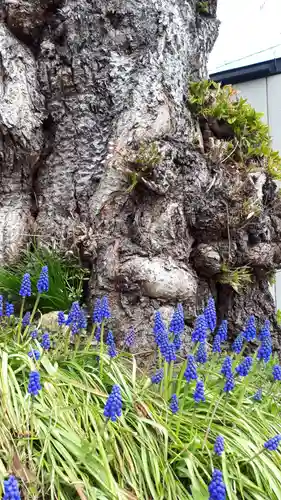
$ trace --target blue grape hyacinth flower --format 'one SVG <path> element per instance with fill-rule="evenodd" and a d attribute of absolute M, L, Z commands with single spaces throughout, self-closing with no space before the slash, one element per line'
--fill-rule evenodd
<path fill-rule="evenodd" d="M 113 342 L 114 344 L 114 338 L 113 333 L 110 329 L 110 331 L 108 331 L 106 341 L 106 343 L 108 346 L 112 344 Z"/>
<path fill-rule="evenodd" d="M 270 360 L 272 353 L 272 343 L 271 336 L 267 336 L 269 337 L 265 337 L 260 346 L 257 353 L 257 359 L 261 361 L 262 361 L 263 359 L 264 363 L 268 363 Z"/>
<path fill-rule="evenodd" d="M 102 321 L 102 314 L 101 305 L 101 301 L 98 297 L 95 302 L 93 314 L 92 319 L 93 319 L 93 323 L 98 324 L 100 324 Z"/>
<path fill-rule="evenodd" d="M 85 311 L 82 309 L 81 308 L 79 319 L 77 325 L 79 330 L 80 329 L 86 329 L 87 327 L 87 320 Z"/>
<path fill-rule="evenodd" d="M 184 316 L 184 312 L 183 307 L 181 303 L 180 302 L 177 306 L 177 311 L 179 316 L 181 320 L 182 327 L 182 331 L 181 334 L 184 330 L 185 326 Z"/>
<path fill-rule="evenodd" d="M 2 294 L 1 296 L 0 294 L 0 317 L 2 317 L 4 313 L 3 298 Z"/>
<path fill-rule="evenodd" d="M 277 450 L 278 447 L 281 440 L 281 435 L 276 435 L 276 436 L 270 439 L 266 442 L 265 441 L 264 446 L 267 450 L 271 451 L 273 451 Z"/>
<path fill-rule="evenodd" d="M 181 347 L 182 343 L 181 338 L 179 334 L 178 334 L 174 336 L 174 343 L 173 341 L 175 349 L 177 352 Z"/>
<path fill-rule="evenodd" d="M 31 314 L 30 312 L 26 312 L 23 317 L 22 320 L 22 326 L 25 327 L 29 326 L 30 322 Z"/>
<path fill-rule="evenodd" d="M 251 315 L 246 325 L 246 327 L 244 331 L 244 337 L 248 342 L 251 341 L 255 340 L 256 336 L 256 330 L 255 321 L 255 317 L 252 315 Z"/>
<path fill-rule="evenodd" d="M 39 294 L 46 293 L 48 292 L 49 288 L 49 283 L 48 266 L 43 266 L 38 280 L 37 283 L 37 290 Z"/>
<path fill-rule="evenodd" d="M 12 303 L 6 302 L 5 311 L 6 316 L 9 317 L 13 315 L 14 315 L 14 305 Z"/>
<path fill-rule="evenodd" d="M 196 366 L 195 361 L 195 359 L 193 355 L 188 355 L 187 359 L 188 361 L 186 369 L 184 373 L 184 376 L 186 380 L 188 383 L 192 380 L 197 380 L 198 378 Z"/>
<path fill-rule="evenodd" d="M 108 355 L 112 358 L 116 357 L 117 355 L 115 342 L 114 337 L 112 331 L 108 331 L 107 336 L 106 343 L 108 347 Z"/>
<path fill-rule="evenodd" d="M 174 312 L 170 323 L 169 330 L 169 331 L 175 335 L 179 335 L 183 333 L 185 324 L 184 323 L 184 317 L 183 310 L 181 305 L 178 305 L 177 309 Z"/>
<path fill-rule="evenodd" d="M 96 342 L 100 342 L 101 338 L 101 327 L 98 325 L 95 331 L 95 339 L 98 341 Z"/>
<path fill-rule="evenodd" d="M 57 315 L 57 318 L 58 326 L 62 326 L 64 325 L 66 320 L 65 315 L 63 311 L 59 311 Z"/>
<path fill-rule="evenodd" d="M 196 386 L 193 396 L 194 401 L 197 403 L 202 402 L 200 401 L 205 402 L 204 385 L 203 381 L 199 380 L 198 379 Z"/>
<path fill-rule="evenodd" d="M 214 340 L 212 350 L 213 353 L 221 353 L 221 338 L 219 334 L 216 334 Z"/>
<path fill-rule="evenodd" d="M 242 350 L 244 339 L 244 337 L 242 333 L 240 333 L 236 338 L 234 341 L 232 345 L 232 351 L 237 354 L 239 354 Z"/>
<path fill-rule="evenodd" d="M 235 387 L 235 383 L 233 375 L 227 378 L 224 386 L 223 391 L 227 393 L 232 391 Z"/>
<path fill-rule="evenodd" d="M 252 357 L 248 356 L 235 368 L 235 369 L 238 375 L 242 377 L 246 377 L 251 369 L 253 361 Z"/>
<path fill-rule="evenodd" d="M 36 359 L 34 360 L 38 361 L 40 357 L 40 352 L 38 350 L 34 349 L 32 349 L 32 350 L 28 352 L 28 356 L 31 358 Z"/>
<path fill-rule="evenodd" d="M 74 301 L 76 302 L 73 302 L 67 318 L 65 321 L 65 325 L 71 327 L 71 331 L 72 335 L 74 335 L 78 334 L 80 329 L 86 329 L 87 327 L 87 321 L 86 317 L 85 312 L 81 309 L 78 301 Z"/>
<path fill-rule="evenodd" d="M 216 313 L 215 302 L 213 298 L 214 297 L 211 297 L 208 302 L 206 309 L 205 307 L 204 313 L 206 320 L 207 325 L 211 332 L 214 332 L 216 325 L 217 320 Z"/>
<path fill-rule="evenodd" d="M 254 394 L 253 399 L 256 401 L 261 401 L 262 399 L 262 389 L 258 389 L 258 391 Z"/>
<path fill-rule="evenodd" d="M 78 301 L 74 301 L 76 302 L 73 302 L 67 318 L 65 324 L 69 326 L 70 325 L 76 323 L 74 324 L 78 324 L 80 318 L 81 312 L 80 306 Z"/>
<path fill-rule="evenodd" d="M 228 378 L 232 376 L 232 360 L 230 356 L 226 356 L 223 363 L 220 373 L 224 375 L 227 379 Z"/>
<path fill-rule="evenodd" d="M 265 320 L 264 325 L 260 332 L 259 336 L 259 340 L 262 341 L 263 341 L 267 338 L 271 336 L 270 327 L 270 322 L 269 320 Z"/>
<path fill-rule="evenodd" d="M 176 413 L 179 411 L 179 404 L 178 399 L 176 394 L 173 394 L 171 398 L 170 409 L 174 415 Z"/>
<path fill-rule="evenodd" d="M 280 381 L 281 379 L 281 366 L 279 365 L 275 365 L 273 368 L 272 372 L 274 380 L 275 381 Z"/>
<path fill-rule="evenodd" d="M 227 320 L 223 320 L 219 328 L 218 329 L 217 334 L 220 338 L 221 342 L 223 342 L 227 340 L 228 323 Z"/>
<path fill-rule="evenodd" d="M 209 494 L 209 500 L 225 500 L 226 498 L 226 489 L 225 485 L 223 481 L 223 475 L 221 471 L 215 468 L 212 475 L 212 479 L 210 483 L 208 488 Z"/>
<path fill-rule="evenodd" d="M 40 376 L 39 372 L 35 371 L 31 371 L 29 376 L 28 393 L 33 396 L 37 396 L 42 387 L 41 388 L 40 380 Z"/>
<path fill-rule="evenodd" d="M 127 349 L 128 348 L 132 347 L 135 341 L 135 332 L 132 326 L 129 331 L 127 333 L 124 340 L 124 345 Z"/>
<path fill-rule="evenodd" d="M 117 356 L 116 345 L 115 347 L 115 343 L 114 341 L 112 342 L 108 345 L 108 354 L 110 358 L 113 358 Z"/>
<path fill-rule="evenodd" d="M 114 385 L 105 405 L 104 412 L 104 416 L 108 419 L 114 422 L 117 420 L 117 417 L 120 417 L 122 413 L 122 399 L 120 387 L 118 385 Z"/>
<path fill-rule="evenodd" d="M 206 320 L 204 314 L 197 317 L 195 322 L 195 326 L 191 336 L 192 343 L 203 342 L 207 339 L 207 325 Z"/>
<path fill-rule="evenodd" d="M 161 344 L 163 337 L 167 337 L 166 327 L 161 315 L 160 311 L 156 311 L 154 317 L 154 325 L 153 330 L 155 341 L 155 342 L 159 348 Z"/>
<path fill-rule="evenodd" d="M 4 494 L 2 498 L 4 500 L 20 500 L 20 498 L 21 498 L 17 479 L 12 475 L 10 475 L 8 479 L 4 480 L 4 490 L 3 492 Z"/>
<path fill-rule="evenodd" d="M 197 358 L 195 358 L 198 363 L 204 364 L 206 363 L 208 359 L 206 347 L 206 343 L 204 342 L 200 342 L 197 350 L 196 357 Z"/>
<path fill-rule="evenodd" d="M 30 337 L 33 339 L 36 339 L 38 336 L 38 330 L 36 329 L 34 330 L 30 333 Z"/>
<path fill-rule="evenodd" d="M 102 321 L 104 321 L 111 318 L 111 314 L 109 306 L 108 298 L 107 296 L 103 296 L 101 302 L 101 309 Z"/>
<path fill-rule="evenodd" d="M 27 273 L 25 274 L 24 275 L 21 284 L 19 295 L 24 298 L 26 297 L 30 297 L 31 295 L 31 284 L 30 275 L 31 274 Z"/>
<path fill-rule="evenodd" d="M 154 384 L 158 384 L 163 380 L 164 374 L 164 370 L 162 369 L 158 369 L 155 374 L 151 376 L 151 382 Z"/>
<path fill-rule="evenodd" d="M 41 343 L 41 347 L 45 350 L 48 351 L 50 349 L 51 345 L 49 334 L 50 333 L 46 332 L 42 335 Z"/>
<path fill-rule="evenodd" d="M 71 325 L 71 333 L 73 337 L 79 333 L 79 327 L 77 322 L 72 322 Z"/>
<path fill-rule="evenodd" d="M 160 346 L 160 351 L 166 362 L 170 364 L 171 362 L 176 361 L 176 355 L 174 343 L 170 343 L 167 341 L 163 341 L 161 345 Z"/>
<path fill-rule="evenodd" d="M 214 453 L 219 456 L 221 456 L 224 450 L 224 440 L 223 436 L 219 435 L 220 436 L 217 436 L 214 446 Z"/>

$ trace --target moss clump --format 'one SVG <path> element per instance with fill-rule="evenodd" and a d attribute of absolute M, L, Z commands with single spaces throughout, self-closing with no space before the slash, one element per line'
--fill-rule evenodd
<path fill-rule="evenodd" d="M 208 1 L 199 1 L 196 6 L 196 9 L 197 13 L 202 14 L 208 14 L 209 12 L 209 10 Z"/>
<path fill-rule="evenodd" d="M 199 116 L 216 118 L 219 122 L 226 123 L 231 126 L 235 139 L 230 140 L 234 153 L 238 146 L 240 158 L 245 165 L 255 162 L 257 166 L 268 172 L 273 179 L 281 180 L 281 159 L 279 153 L 273 150 L 271 146 L 271 138 L 269 132 L 269 127 L 263 123 L 262 118 L 263 114 L 258 112 L 250 105 L 246 99 L 237 97 L 237 92 L 231 85 L 222 86 L 221 84 L 208 80 L 204 80 L 199 82 L 194 82 L 190 84 L 189 93 L 189 102 L 194 112 Z"/>
<path fill-rule="evenodd" d="M 126 161 L 129 167 L 127 171 L 128 176 L 130 184 L 128 191 L 131 192 L 143 177 L 147 176 L 153 169 L 155 167 L 161 162 L 162 156 L 159 150 L 158 146 L 155 142 L 147 143 L 142 142 L 136 151 L 132 151 L 129 156 L 127 155 Z"/>

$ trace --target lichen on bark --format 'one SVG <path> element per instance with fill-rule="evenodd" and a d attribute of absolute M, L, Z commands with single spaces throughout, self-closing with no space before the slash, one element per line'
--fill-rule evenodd
<path fill-rule="evenodd" d="M 210 157 L 205 150 L 199 123 L 187 106 L 189 83 L 207 76 L 207 59 L 217 36 L 216 1 L 209 1 L 208 15 L 198 12 L 196 0 L 92 0 L 32 0 L 4 0 L 2 4 L 0 58 L 3 67 L 1 80 L 0 123 L 2 173 L 0 219 L 2 225 L 1 262 L 16 258 L 29 235 L 36 234 L 40 242 L 55 245 L 65 251 L 79 251 L 82 262 L 91 268 L 89 303 L 97 295 L 107 293 L 112 305 L 116 331 L 121 337 L 131 324 L 135 327 L 140 348 L 150 343 L 153 312 L 160 306 L 167 316 L 176 302 L 181 301 L 185 307 L 187 330 L 211 293 L 215 295 L 221 318 L 230 315 L 231 330 L 236 331 L 249 313 L 257 314 L 261 321 L 265 316 L 274 317 L 274 306 L 269 294 L 264 272 L 280 265 L 279 237 L 281 228 L 279 206 L 272 181 L 267 177 L 261 182 L 242 175 L 236 164 L 226 165 Z M 156 144 L 162 160 L 130 192 L 124 157 L 144 144 Z M 253 284 L 239 296 L 225 285 L 217 284 L 215 277 L 224 259 L 232 265 L 252 265 L 254 273 Z M 261 213 L 247 222 L 241 216 L 241 199 L 249 196 L 261 198 Z M 18 86 L 18 101 L 12 102 L 12 85 Z M 15 57 L 9 62 L 10 47 L 14 47 Z"/>

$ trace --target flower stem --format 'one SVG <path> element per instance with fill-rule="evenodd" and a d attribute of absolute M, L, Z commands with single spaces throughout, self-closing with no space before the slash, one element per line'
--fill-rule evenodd
<path fill-rule="evenodd" d="M 229 393 L 227 392 L 225 396 L 224 406 L 223 413 L 223 425 L 225 425 L 226 419 L 226 408 L 228 401 L 229 397 Z"/>
<path fill-rule="evenodd" d="M 248 461 L 246 461 L 245 465 L 246 465 L 251 462 L 265 451 L 265 449 L 260 450 L 258 453 L 257 453 L 252 456 Z"/>
<path fill-rule="evenodd" d="M 31 324 L 34 318 L 40 299 L 40 294 L 38 294 L 32 311 L 31 314 L 30 318 L 29 325 L 27 325 L 24 331 L 23 335 L 23 339 L 25 338 L 29 329 L 29 327 Z"/>
<path fill-rule="evenodd" d="M 167 402 L 168 395 L 169 381 L 168 371 L 169 369 L 169 365 L 165 360 L 164 365 L 164 398 Z"/>
<path fill-rule="evenodd" d="M 202 449 L 203 448 L 207 445 L 206 444 L 211 427 L 216 411 L 223 397 L 223 393 L 217 400 L 209 422 L 207 430 L 205 436 Z"/>
<path fill-rule="evenodd" d="M 184 390 L 184 394 L 180 404 L 179 410 L 181 415 L 182 415 L 184 408 L 185 395 L 185 391 Z M 178 421 L 176 429 L 176 438 L 178 439 L 180 428 L 181 421 L 179 417 L 178 420 Z"/>
<path fill-rule="evenodd" d="M 40 294 L 37 294 L 36 300 L 32 311 L 31 313 L 30 320 L 30 324 L 31 324 L 34 318 L 35 314 L 37 310 L 38 305 L 40 300 Z"/>
<path fill-rule="evenodd" d="M 273 396 L 275 391 L 273 391 L 274 385 L 275 385 L 275 381 L 273 381 L 270 386 L 268 391 L 265 397 L 266 400 L 269 396 Z"/>
<path fill-rule="evenodd" d="M 18 328 L 18 333 L 17 340 L 18 344 L 20 343 L 21 333 L 22 322 L 23 316 L 24 305 L 25 301 L 25 297 L 23 297 L 21 305 L 20 312 Z"/>
<path fill-rule="evenodd" d="M 174 362 L 172 361 L 169 366 L 168 375 L 168 398 L 172 397 L 171 396 L 171 388 L 173 380 L 173 374 Z"/>
<path fill-rule="evenodd" d="M 158 366 L 160 370 L 162 366 L 162 358 L 161 353 L 159 348 L 158 350 Z"/>
<path fill-rule="evenodd" d="M 29 424 L 27 429 L 29 436 L 30 455 L 30 459 L 32 460 L 33 450 L 33 442 L 34 426 L 33 407 L 33 400 L 31 396 L 31 399 L 29 403 L 29 407 L 28 411 L 29 415 Z"/>
<path fill-rule="evenodd" d="M 240 363 L 240 359 L 241 360 L 245 350 L 247 346 L 246 342 L 242 347 L 241 352 L 237 355 L 236 359 L 237 365 Z"/>
<path fill-rule="evenodd" d="M 182 365 L 178 378 L 177 382 L 176 391 L 177 397 L 178 397 L 180 393 L 181 385 L 184 375 L 185 372 L 187 367 L 188 360 L 186 359 Z"/>
<path fill-rule="evenodd" d="M 69 326 L 66 331 L 65 340 L 64 355 L 65 357 L 68 351 L 69 347 L 69 346 L 71 335 L 71 329 Z"/>
<path fill-rule="evenodd" d="M 91 346 L 92 343 L 94 338 L 96 327 L 97 326 L 95 322 L 94 325 L 93 325 L 91 333 L 86 346 L 85 351 L 87 352 Z"/>
<path fill-rule="evenodd" d="M 103 362 L 104 344 L 104 322 L 101 323 L 100 341 L 100 377 L 102 380 L 103 374 Z"/>
<path fill-rule="evenodd" d="M 75 342 L 74 357 L 75 357 L 79 349 L 80 343 L 80 335 L 78 334 L 76 334 L 75 338 Z"/>
<path fill-rule="evenodd" d="M 244 398 L 247 390 L 247 388 L 249 384 L 249 376 L 247 376 L 242 388 L 238 402 L 237 407 L 238 411 L 241 408 L 243 401 Z"/>
<path fill-rule="evenodd" d="M 193 411 L 192 417 L 192 421 L 190 433 L 190 437 L 189 441 L 191 441 L 192 437 L 192 435 L 194 427 L 195 422 L 196 410 L 196 406 L 195 404 Z"/>

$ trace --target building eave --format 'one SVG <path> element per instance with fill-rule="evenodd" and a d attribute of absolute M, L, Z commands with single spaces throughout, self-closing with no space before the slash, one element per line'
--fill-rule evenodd
<path fill-rule="evenodd" d="M 214 73 L 210 74 L 210 79 L 223 84 L 234 84 L 248 81 L 266 77 L 275 75 L 281 73 L 281 58 L 277 58 L 262 62 L 241 67 L 219 72 Z"/>

